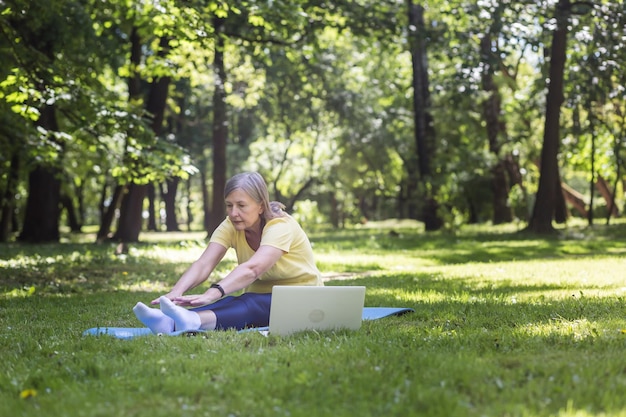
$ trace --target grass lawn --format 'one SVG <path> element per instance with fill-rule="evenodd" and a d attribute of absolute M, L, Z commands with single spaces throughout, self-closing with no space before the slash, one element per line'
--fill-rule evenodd
<path fill-rule="evenodd" d="M 62 244 L 29 246 L 16 244 L 0 244 L 0 416 L 406 416 L 626 416 L 626 223 L 596 227 L 570 226 L 551 239 L 519 234 L 513 227 L 467 227 L 457 234 L 425 233 L 411 224 L 391 223 L 340 231 L 317 231 L 311 234 L 319 266 L 330 285 L 367 285 L 366 306 L 412 307 L 415 313 L 364 323 L 359 331 L 304 332 L 289 337 L 263 336 L 257 333 L 216 332 L 194 337 L 145 337 L 129 340 L 81 335 L 85 329 L 98 326 L 139 326 L 131 310 L 136 301 L 148 301 L 165 291 L 204 248 L 204 233 L 142 234 L 143 243 L 134 245 L 127 255 L 115 256 L 113 246 L 91 244 L 92 236 L 68 236 Z M 224 275 L 235 262 L 231 256 L 216 274 Z"/>

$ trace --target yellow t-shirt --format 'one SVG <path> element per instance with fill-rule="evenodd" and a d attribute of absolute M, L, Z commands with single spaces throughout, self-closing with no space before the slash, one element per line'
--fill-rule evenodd
<path fill-rule="evenodd" d="M 275 265 L 263 274 L 254 282 L 244 290 L 247 292 L 260 293 L 271 293 L 273 285 L 300 285 L 323 286 L 321 275 L 316 266 L 310 241 L 301 227 L 290 215 L 273 219 L 267 222 L 263 229 L 260 245 L 268 245 L 279 249 L 284 252 Z M 244 263 L 252 257 L 255 252 L 246 241 L 245 232 L 236 230 L 229 218 L 226 218 L 214 232 L 211 237 L 210 242 L 217 243 L 227 248 L 235 248 L 238 264 Z"/>

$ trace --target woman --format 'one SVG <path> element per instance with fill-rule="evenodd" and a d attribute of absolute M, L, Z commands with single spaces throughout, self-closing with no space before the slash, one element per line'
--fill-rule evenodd
<path fill-rule="evenodd" d="M 255 172 L 237 174 L 227 182 L 224 192 L 227 212 L 227 217 L 213 233 L 208 246 L 202 254 L 179 279 L 169 293 L 154 300 L 151 304 L 160 304 L 160 309 L 150 307 L 140 302 L 133 309 L 138 319 L 155 333 L 169 333 L 173 331 L 190 330 L 238 329 L 268 325 L 272 286 L 277 285 L 300 285 L 323 286 L 321 275 L 315 264 L 312 248 L 307 236 L 298 223 L 283 210 L 284 206 L 277 202 L 270 202 L 266 184 L 261 175 Z M 222 281 L 213 284 L 204 293 L 196 295 L 183 295 L 189 290 L 205 282 L 231 246 L 236 252 L 238 264 Z M 238 297 L 226 295 L 243 289 L 244 293 Z"/>

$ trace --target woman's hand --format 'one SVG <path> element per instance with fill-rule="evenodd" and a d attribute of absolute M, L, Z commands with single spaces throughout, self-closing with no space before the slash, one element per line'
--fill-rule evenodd
<path fill-rule="evenodd" d="M 215 295 L 204 293 L 202 294 L 194 295 L 178 296 L 171 298 L 174 303 L 180 306 L 189 307 L 196 307 L 206 305 L 216 301 Z"/>
<path fill-rule="evenodd" d="M 172 301 L 181 296 L 182 296 L 182 294 L 170 292 L 164 295 L 166 297 Z M 161 296 L 159 296 L 159 297 L 151 301 L 151 304 L 159 304 L 159 300 Z"/>

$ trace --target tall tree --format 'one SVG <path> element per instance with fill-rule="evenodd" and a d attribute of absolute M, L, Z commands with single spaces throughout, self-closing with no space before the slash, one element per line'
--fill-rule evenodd
<path fill-rule="evenodd" d="M 228 123 L 227 106 L 225 100 L 226 94 L 225 90 L 226 78 L 226 73 L 224 62 L 225 43 L 226 39 L 223 33 L 225 24 L 224 19 L 215 17 L 214 21 L 214 25 L 216 36 L 213 68 L 215 73 L 215 87 L 213 99 L 213 172 L 212 178 L 213 188 L 212 207 L 208 224 L 208 228 L 207 232 L 211 234 L 223 220 L 225 216 L 225 209 L 223 201 L 223 197 L 226 181 L 226 150 L 228 139 Z"/>
<path fill-rule="evenodd" d="M 426 46 L 426 33 L 424 21 L 424 8 L 420 5 L 415 4 L 413 0 L 408 0 L 408 8 L 409 42 L 411 50 L 413 74 L 413 104 L 415 137 L 420 186 L 420 193 L 416 197 L 424 202 L 421 211 L 421 216 L 427 231 L 439 230 L 444 224 L 438 213 L 438 204 L 435 198 L 436 192 L 436 184 L 433 180 L 433 158 L 435 135 L 432 124 L 431 106 L 428 73 L 428 60 Z"/>
<path fill-rule="evenodd" d="M 573 121 L 566 128 L 567 137 L 563 154 L 567 157 L 563 160 L 571 170 L 586 172 L 589 183 L 589 191 L 588 210 L 584 210 L 591 225 L 600 205 L 595 203 L 595 194 L 598 190 L 605 199 L 607 221 L 618 212 L 619 185 L 622 177 L 623 153 L 624 106 L 623 89 L 626 82 L 626 76 L 622 68 L 626 58 L 624 45 L 626 32 L 626 11 L 622 4 L 608 3 L 595 6 L 593 14 L 586 18 L 581 15 L 580 35 L 576 37 L 576 48 L 570 48 L 570 55 L 571 64 L 566 67 L 566 76 L 569 81 L 566 85 L 567 104 L 564 108 L 564 114 Z"/>
<path fill-rule="evenodd" d="M 142 42 L 138 27 L 133 25 L 130 31 L 129 41 L 130 51 L 129 57 L 130 63 L 130 69 L 127 81 L 129 102 L 141 102 L 141 86 L 142 82 L 139 70 L 142 60 Z M 129 187 L 128 180 L 122 182 L 118 182 L 116 185 L 108 206 L 102 215 L 100 226 L 96 239 L 99 242 L 108 238 L 114 218 L 121 206 L 124 200 L 128 201 L 127 195 Z M 124 155 L 124 160 L 128 160 L 126 151 L 129 147 L 129 138 L 125 138 Z M 132 130 L 126 133 L 132 136 Z M 123 236 L 117 236 L 118 240 Z M 123 222 L 127 221 L 125 217 Z"/>
<path fill-rule="evenodd" d="M 122 242 L 138 242 L 142 225 L 143 203 L 148 191 L 149 182 L 144 178 L 139 178 L 131 183 L 122 203 L 120 212 L 119 227 L 114 238 Z M 155 76 L 150 84 L 148 96 L 146 102 L 146 110 L 150 118 L 150 124 L 156 140 L 159 140 L 163 127 L 164 116 L 169 87 L 171 79 L 168 75 Z M 169 44 L 170 40 L 168 36 L 162 36 L 159 41 L 159 46 L 157 50 L 157 55 L 162 58 L 165 58 L 169 52 Z M 148 147 L 147 151 L 151 151 Z M 131 96 L 132 99 L 136 98 Z"/>
<path fill-rule="evenodd" d="M 35 123 L 40 129 L 41 141 L 58 150 L 51 153 L 52 157 L 40 163 L 35 160 L 31 161 L 28 179 L 29 190 L 24 219 L 24 226 L 18 239 L 28 242 L 44 242 L 59 241 L 59 222 L 61 185 L 59 164 L 63 146 L 63 142 L 58 139 L 59 127 L 57 116 L 57 106 L 54 91 L 56 83 L 53 72 L 48 68 L 55 68 L 55 62 L 67 36 L 67 26 L 62 22 L 65 4 L 44 12 L 36 5 L 27 6 L 26 13 L 19 13 L 25 10 L 8 9 L 10 18 L 6 20 L 14 42 L 22 42 L 26 49 L 19 50 L 15 48 L 17 61 L 33 67 L 28 69 L 34 91 L 43 99 L 37 107 L 39 115 Z"/>
<path fill-rule="evenodd" d="M 177 175 L 186 176 L 181 147 L 166 138 L 164 127 L 171 82 L 179 68 L 179 57 L 181 45 L 187 46 L 191 40 L 198 39 L 194 31 L 199 28 L 179 25 L 183 16 L 193 22 L 198 13 L 174 1 L 165 1 L 158 5 L 147 4 L 142 8 L 136 8 L 123 2 L 113 4 L 112 9 L 103 11 L 104 18 L 113 20 L 104 23 L 117 29 L 112 33 L 129 33 L 121 38 L 127 40 L 125 47 L 120 49 L 120 56 L 128 60 L 116 71 L 126 76 L 128 91 L 125 112 L 128 122 L 120 125 L 124 133 L 116 135 L 123 140 L 120 157 L 122 164 L 112 170 L 118 184 L 113 194 L 113 198 L 99 232 L 99 239 L 109 235 L 111 213 L 120 208 L 120 216 L 114 238 L 123 242 L 133 242 L 138 240 L 142 225 L 143 204 L 150 183 Z"/>
<path fill-rule="evenodd" d="M 540 167 L 541 173 L 533 211 L 527 229 L 537 233 L 550 233 L 554 231 L 553 220 L 561 223 L 565 221 L 565 203 L 561 185 L 558 158 L 560 140 L 561 106 L 564 100 L 563 87 L 566 58 L 568 26 L 572 12 L 572 4 L 570 0 L 559 0 L 555 13 L 555 27 L 552 34 L 552 41 L 550 49 L 549 80 L 545 117 L 543 145 L 541 155 Z"/>
<path fill-rule="evenodd" d="M 497 70 L 502 67 L 500 60 L 501 52 L 496 40 L 500 35 L 501 16 L 502 12 L 499 6 L 492 17 L 491 27 L 484 34 L 480 42 L 481 61 L 483 65 L 483 69 L 481 77 L 482 88 L 487 96 L 482 103 L 482 109 L 486 127 L 489 149 L 494 155 L 496 161 L 491 170 L 491 178 L 493 198 L 493 223 L 498 224 L 511 222 L 513 218 L 511 206 L 507 203 L 510 187 L 507 165 L 512 160 L 501 155 L 504 139 L 506 135 L 506 125 L 502 117 L 502 102 L 501 93 L 495 81 L 495 75 Z"/>
<path fill-rule="evenodd" d="M 36 164 L 29 174 L 29 191 L 25 214 L 24 225 L 18 240 L 33 243 L 54 242 L 59 240 L 59 217 L 61 201 L 61 179 L 61 169 L 53 164 Z M 58 126 L 54 106 L 45 106 L 38 121 L 38 125 L 49 132 L 58 132 Z"/>

